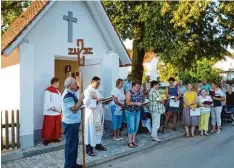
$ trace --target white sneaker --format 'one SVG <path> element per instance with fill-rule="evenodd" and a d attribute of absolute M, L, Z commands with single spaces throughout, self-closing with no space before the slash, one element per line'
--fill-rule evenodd
<path fill-rule="evenodd" d="M 213 133 L 217 130 L 213 129 L 209 132 Z"/>
<path fill-rule="evenodd" d="M 205 131 L 204 135 L 208 136 L 210 135 L 206 132 L 208 131 Z"/>
<path fill-rule="evenodd" d="M 119 137 L 120 140 L 123 140 L 125 138 Z"/>
<path fill-rule="evenodd" d="M 220 133 L 220 129 L 218 130 L 217 131 L 216 133 Z"/>
<path fill-rule="evenodd" d="M 158 138 L 156 137 L 151 139 L 154 141 L 160 142 L 162 141 Z"/>
<path fill-rule="evenodd" d="M 121 138 L 117 138 L 113 137 L 114 140 L 119 141 L 120 139 Z"/>

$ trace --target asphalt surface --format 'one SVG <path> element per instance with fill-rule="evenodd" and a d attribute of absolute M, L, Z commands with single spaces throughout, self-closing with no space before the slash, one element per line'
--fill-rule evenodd
<path fill-rule="evenodd" d="M 183 138 L 171 141 L 140 152 L 134 153 L 134 154 L 92 167 L 93 168 L 234 168 L 234 127 L 230 125 L 226 126 L 225 125 L 220 134 L 214 133 L 209 136 L 202 136 L 198 135 L 193 138 Z"/>

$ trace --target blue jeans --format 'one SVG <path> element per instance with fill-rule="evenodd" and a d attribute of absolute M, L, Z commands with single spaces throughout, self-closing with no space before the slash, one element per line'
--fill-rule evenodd
<path fill-rule="evenodd" d="M 112 119 L 112 127 L 114 131 L 115 131 L 121 128 L 123 120 L 123 114 L 119 115 L 114 115 L 115 110 L 116 106 L 114 104 L 112 107 L 111 105 Z"/>
<path fill-rule="evenodd" d="M 65 163 L 64 167 L 67 168 L 71 168 L 76 167 L 77 163 L 76 163 L 78 155 L 77 156 L 78 151 L 79 135 L 79 131 L 80 123 L 68 124 L 62 122 L 62 125 L 64 129 L 65 141 Z"/>
<path fill-rule="evenodd" d="M 140 118 L 140 111 L 135 112 L 131 112 L 126 110 L 125 113 L 127 119 L 128 131 L 129 134 L 136 134 L 137 131 L 139 126 Z"/>

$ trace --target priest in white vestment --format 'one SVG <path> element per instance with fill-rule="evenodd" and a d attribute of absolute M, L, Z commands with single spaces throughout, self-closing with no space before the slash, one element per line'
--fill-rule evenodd
<path fill-rule="evenodd" d="M 103 111 L 102 102 L 101 102 L 103 98 L 101 93 L 98 89 L 100 85 L 100 78 L 95 76 L 94 78 L 93 76 L 91 83 L 84 92 L 85 118 L 85 137 L 86 151 L 89 156 L 96 156 L 93 150 L 95 146 L 95 150 L 100 150 L 104 151 L 108 150 L 106 148 L 102 146 L 101 141 L 103 133 L 104 120 L 104 116 Z"/>

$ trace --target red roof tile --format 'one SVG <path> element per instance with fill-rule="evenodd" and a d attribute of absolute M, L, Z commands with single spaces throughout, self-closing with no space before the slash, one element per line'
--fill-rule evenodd
<path fill-rule="evenodd" d="M 22 13 L 10 26 L 4 34 L 2 35 L 1 40 L 1 52 L 3 55 L 3 52 L 22 32 L 34 19 L 44 8 L 49 2 L 49 0 L 45 0 L 47 1 L 35 1 L 29 6 L 27 10 Z"/>
<path fill-rule="evenodd" d="M 142 63 L 150 63 L 153 59 L 153 57 L 154 59 L 156 54 L 153 52 L 146 52 L 144 56 L 144 62 Z M 132 59 L 133 53 L 131 50 L 129 54 L 131 59 Z"/>

